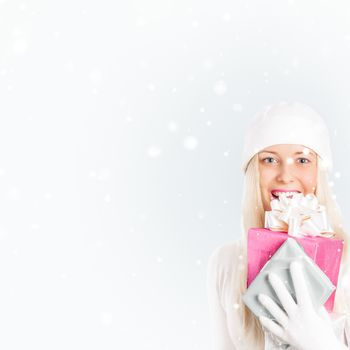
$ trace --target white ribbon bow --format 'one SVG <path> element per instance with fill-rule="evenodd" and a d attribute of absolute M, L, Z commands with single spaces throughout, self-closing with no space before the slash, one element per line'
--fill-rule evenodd
<path fill-rule="evenodd" d="M 273 231 L 283 231 L 288 232 L 289 235 L 297 237 L 310 236 L 320 236 L 329 238 L 335 235 L 329 223 L 327 218 L 325 206 L 319 204 L 316 196 L 310 193 L 305 196 L 301 193 L 297 193 L 293 194 L 292 198 L 288 198 L 285 193 L 280 194 L 279 199 L 273 199 L 271 202 L 272 211 L 265 211 L 265 227 Z"/>

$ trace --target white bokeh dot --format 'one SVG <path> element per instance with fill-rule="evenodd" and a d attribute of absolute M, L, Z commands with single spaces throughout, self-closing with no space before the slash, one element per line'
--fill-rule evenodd
<path fill-rule="evenodd" d="M 22 38 L 17 38 L 13 43 L 12 48 L 14 53 L 17 54 L 23 54 L 27 51 L 28 47 L 28 44 L 26 40 Z"/>
<path fill-rule="evenodd" d="M 162 149 L 159 147 L 155 145 L 153 145 L 148 148 L 147 153 L 149 157 L 154 158 L 160 157 L 163 153 Z"/>
<path fill-rule="evenodd" d="M 21 192 L 19 188 L 15 187 L 13 187 L 8 190 L 8 195 L 9 199 L 14 200 L 19 200 L 21 196 Z"/>
<path fill-rule="evenodd" d="M 184 145 L 185 149 L 189 150 L 193 150 L 197 148 L 198 144 L 198 141 L 196 137 L 192 136 L 187 136 L 184 140 Z"/>
<path fill-rule="evenodd" d="M 243 106 L 241 104 L 237 103 L 236 102 L 233 106 L 233 111 L 237 112 L 241 112 L 243 110 Z"/>
<path fill-rule="evenodd" d="M 111 312 L 101 312 L 100 317 L 100 323 L 106 326 L 110 326 L 112 322 L 113 318 L 113 316 Z"/>
<path fill-rule="evenodd" d="M 205 217 L 205 213 L 201 211 L 197 213 L 197 217 L 199 220 L 203 220 Z"/>
<path fill-rule="evenodd" d="M 111 171 L 109 168 L 102 168 L 98 171 L 97 175 L 97 179 L 102 182 L 109 180 L 111 177 L 112 176 Z"/>
<path fill-rule="evenodd" d="M 89 79 L 94 83 L 99 83 L 102 79 L 102 74 L 100 70 L 98 69 L 94 69 L 90 71 L 89 75 Z"/>
<path fill-rule="evenodd" d="M 205 59 L 202 64 L 203 69 L 206 70 L 210 70 L 213 66 L 213 64 L 211 60 L 209 59 Z"/>
<path fill-rule="evenodd" d="M 147 87 L 149 91 L 153 91 L 151 92 L 155 91 L 156 87 L 155 84 L 151 83 L 149 83 Z"/>
<path fill-rule="evenodd" d="M 46 200 L 50 200 L 52 198 L 52 194 L 50 192 L 46 192 L 44 195 L 44 197 Z"/>
<path fill-rule="evenodd" d="M 176 132 L 178 129 L 178 124 L 176 122 L 172 121 L 171 120 L 168 124 L 168 130 L 171 132 Z"/>
<path fill-rule="evenodd" d="M 224 95 L 227 91 L 227 87 L 226 83 L 222 80 L 218 80 L 220 81 L 215 82 L 213 86 L 213 92 L 217 95 Z"/>
<path fill-rule="evenodd" d="M 224 13 L 222 17 L 222 20 L 227 22 L 231 20 L 231 14 L 227 12 L 228 13 Z"/>
<path fill-rule="evenodd" d="M 310 149 L 308 148 L 303 148 L 303 151 L 302 151 L 304 155 L 309 155 L 310 153 Z"/>

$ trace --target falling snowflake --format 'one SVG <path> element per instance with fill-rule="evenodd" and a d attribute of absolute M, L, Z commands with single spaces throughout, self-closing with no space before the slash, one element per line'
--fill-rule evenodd
<path fill-rule="evenodd" d="M 12 200 L 19 200 L 20 198 L 20 189 L 16 187 L 11 187 L 13 188 L 9 189 L 8 194 L 9 198 Z"/>
<path fill-rule="evenodd" d="M 191 76 L 188 76 L 187 80 L 190 82 L 194 81 L 195 77 L 193 75 L 189 75 Z"/>
<path fill-rule="evenodd" d="M 91 170 L 89 174 L 90 179 L 91 178 L 95 178 L 97 175 L 96 171 L 92 170 Z"/>
<path fill-rule="evenodd" d="M 242 105 L 237 103 L 235 104 L 234 104 L 232 109 L 234 110 L 232 111 L 239 112 L 243 110 L 243 109 Z"/>
<path fill-rule="evenodd" d="M 214 93 L 218 95 L 224 95 L 226 93 L 227 89 L 226 83 L 222 80 L 218 80 L 220 81 L 215 82 L 213 88 Z"/>
<path fill-rule="evenodd" d="M 192 22 L 192 27 L 197 28 L 199 26 L 199 22 L 196 20 Z"/>
<path fill-rule="evenodd" d="M 14 53 L 17 54 L 23 54 L 27 51 L 28 47 L 28 43 L 22 38 L 20 39 L 16 39 L 13 44 L 12 47 Z"/>
<path fill-rule="evenodd" d="M 65 63 L 63 67 L 65 71 L 69 72 L 73 72 L 75 68 L 73 62 L 71 61 L 69 61 Z"/>
<path fill-rule="evenodd" d="M 0 227 L 0 239 L 5 239 L 7 238 L 9 234 L 8 235 L 8 230 L 2 227 Z"/>
<path fill-rule="evenodd" d="M 149 83 L 147 87 L 148 87 L 149 90 L 153 92 L 153 90 L 154 92 L 156 88 L 154 84 L 153 83 Z"/>
<path fill-rule="evenodd" d="M 203 61 L 202 65 L 203 69 L 208 70 L 210 70 L 212 68 L 213 64 L 211 60 L 209 59 L 207 59 Z"/>
<path fill-rule="evenodd" d="M 198 212 L 197 214 L 197 218 L 201 220 L 205 218 L 205 214 L 202 212 Z"/>
<path fill-rule="evenodd" d="M 102 74 L 100 70 L 98 69 L 94 69 L 90 71 L 89 75 L 89 79 L 94 83 L 99 83 L 102 79 Z"/>
<path fill-rule="evenodd" d="M 303 151 L 302 151 L 304 155 L 309 155 L 310 151 L 310 149 L 308 148 L 303 148 Z"/>
<path fill-rule="evenodd" d="M 143 59 L 140 59 L 138 63 L 140 68 L 144 69 L 148 67 L 149 66 L 147 61 Z"/>
<path fill-rule="evenodd" d="M 136 21 L 136 26 L 141 27 L 146 25 L 147 23 L 147 22 L 143 17 L 139 16 Z"/>
<path fill-rule="evenodd" d="M 110 179 L 111 175 L 111 170 L 108 168 L 103 168 L 98 171 L 97 178 L 98 180 L 103 182 L 104 181 L 108 181 L 106 180 Z"/>
<path fill-rule="evenodd" d="M 148 217 L 149 216 L 145 213 L 141 213 L 139 216 L 139 219 L 142 221 L 146 221 Z"/>
<path fill-rule="evenodd" d="M 147 153 L 149 157 L 154 158 L 161 156 L 162 154 L 163 153 L 161 148 L 157 146 L 154 145 L 149 147 Z"/>
<path fill-rule="evenodd" d="M 113 317 L 111 312 L 101 312 L 100 317 L 100 321 L 103 325 L 108 326 L 109 326 L 112 322 Z"/>
<path fill-rule="evenodd" d="M 187 136 L 184 140 L 184 147 L 188 150 L 193 150 L 197 148 L 198 142 L 197 138 L 193 136 Z"/>
<path fill-rule="evenodd" d="M 99 247 L 103 247 L 105 245 L 104 241 L 100 240 L 97 240 L 95 243 L 96 246 Z"/>
<path fill-rule="evenodd" d="M 20 11 L 25 11 L 28 7 L 28 5 L 24 3 L 21 3 L 18 7 Z"/>
<path fill-rule="evenodd" d="M 172 121 L 171 120 L 168 124 L 168 130 L 171 132 L 176 132 L 178 129 L 178 124 L 176 122 Z"/>
<path fill-rule="evenodd" d="M 222 20 L 227 22 L 231 20 L 231 14 L 230 13 L 226 13 L 222 16 Z"/>
<path fill-rule="evenodd" d="M 44 195 L 44 197 L 47 201 L 48 200 L 52 198 L 52 194 L 48 192 L 47 191 Z"/>

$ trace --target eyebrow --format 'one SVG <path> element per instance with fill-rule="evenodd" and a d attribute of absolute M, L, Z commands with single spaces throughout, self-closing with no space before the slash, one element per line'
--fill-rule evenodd
<path fill-rule="evenodd" d="M 294 155 L 297 155 L 302 154 L 308 156 L 306 155 L 311 155 L 316 156 L 315 153 L 310 150 L 309 153 L 305 153 L 302 151 L 295 152 Z M 277 152 L 271 151 L 262 151 L 259 153 L 269 153 L 278 154 Z"/>

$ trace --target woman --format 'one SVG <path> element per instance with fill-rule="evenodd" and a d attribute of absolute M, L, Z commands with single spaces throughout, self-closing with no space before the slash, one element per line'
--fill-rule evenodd
<path fill-rule="evenodd" d="M 299 103 L 282 103 L 268 106 L 260 113 L 256 115 L 246 134 L 243 153 L 244 187 L 242 203 L 242 234 L 240 240 L 217 247 L 208 261 L 207 285 L 210 313 L 214 329 L 214 350 L 256 350 L 264 349 L 265 340 L 264 329 L 276 335 L 285 337 L 291 345 L 300 350 L 327 349 L 348 349 L 335 336 L 324 307 L 320 310 L 310 310 L 306 314 L 300 307 L 308 297 L 307 289 L 294 308 L 299 310 L 297 316 L 283 313 L 270 300 L 258 299 L 266 308 L 277 315 L 284 327 L 280 324 L 272 323 L 265 319 L 257 319 L 240 299 L 246 289 L 247 273 L 247 232 L 250 227 L 264 227 L 264 212 L 270 210 L 270 200 L 284 191 L 289 191 L 289 197 L 295 192 L 315 194 L 320 204 L 325 205 L 329 222 L 335 233 L 335 238 L 345 240 L 333 312 L 345 313 L 350 316 L 350 300 L 348 249 L 349 239 L 342 226 L 341 214 L 329 184 L 328 173 L 332 168 L 332 161 L 328 131 L 321 117 L 309 106 Z M 275 281 L 275 292 L 280 296 L 284 293 L 285 302 L 291 302 L 282 286 Z M 296 269 L 301 266 L 293 265 L 294 276 L 303 276 Z M 300 281 L 293 280 L 294 284 L 298 282 L 302 289 L 304 281 L 301 277 Z M 350 325 L 350 317 L 346 325 L 347 330 Z"/>

